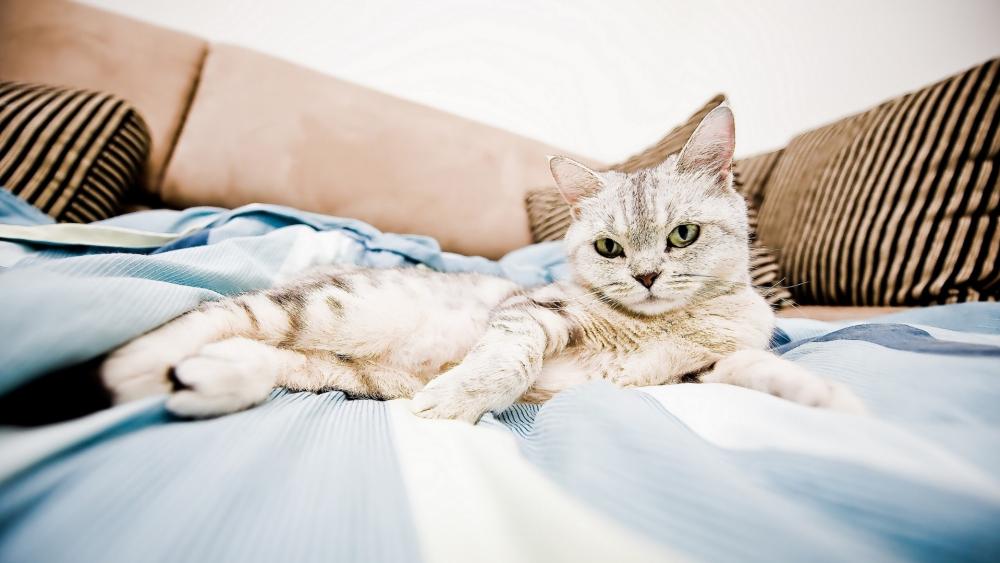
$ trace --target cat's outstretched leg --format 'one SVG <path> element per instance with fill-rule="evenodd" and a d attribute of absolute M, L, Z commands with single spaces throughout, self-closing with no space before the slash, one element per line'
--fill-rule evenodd
<path fill-rule="evenodd" d="M 450 370 L 434 379 L 413 397 L 412 410 L 416 415 L 428 418 L 449 418 L 475 423 L 485 412 L 505 410 L 527 391 L 539 374 L 544 356 L 553 354 L 565 347 L 569 337 L 569 327 L 565 318 L 556 311 L 523 296 L 514 296 L 496 309 L 486 332 L 462 362 Z"/>
<path fill-rule="evenodd" d="M 112 394 L 115 404 L 167 392 L 171 389 L 167 376 L 168 370 L 180 361 L 201 349 L 205 344 L 243 333 L 251 329 L 251 322 L 246 311 L 234 301 L 219 303 L 211 303 L 183 315 L 119 348 L 110 354 L 100 368 L 102 380 Z"/>
<path fill-rule="evenodd" d="M 184 417 L 199 418 L 213 417 L 247 409 L 266 400 L 273 388 L 279 386 L 299 391 L 314 391 L 340 390 L 354 396 L 387 399 L 411 396 L 420 383 L 416 378 L 403 377 L 386 366 L 381 366 L 364 359 L 324 350 L 293 349 L 278 347 L 252 338 L 234 337 L 204 345 L 201 349 L 179 362 L 169 373 L 172 390 L 166 405 L 171 412 Z"/>
<path fill-rule="evenodd" d="M 839 383 L 830 381 L 816 375 L 796 364 L 767 351 L 746 349 L 738 351 L 717 362 L 712 370 L 700 377 L 700 381 L 707 383 L 727 383 L 763 392 L 805 405 L 848 412 L 863 413 L 865 408 L 862 402 L 851 390 Z"/>

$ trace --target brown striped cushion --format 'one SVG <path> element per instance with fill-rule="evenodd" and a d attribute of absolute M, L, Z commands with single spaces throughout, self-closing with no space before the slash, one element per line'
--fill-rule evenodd
<path fill-rule="evenodd" d="M 759 236 L 766 245 L 780 250 L 780 265 L 798 303 L 868 306 L 909 306 L 980 300 L 996 300 L 1000 294 L 1000 240 L 997 229 L 1000 218 L 1000 89 L 1000 58 L 891 101 L 864 112 L 794 138 L 771 174 L 766 197 L 759 211 Z"/>
<path fill-rule="evenodd" d="M 526 198 L 526 206 L 534 242 L 560 240 L 565 234 L 571 221 L 570 210 L 556 188 L 548 187 L 528 191 Z M 610 170 L 630 172 L 659 165 L 668 156 L 679 152 L 705 116 L 713 109 L 725 101 L 724 94 L 717 94 L 683 123 L 674 128 L 656 144 L 621 163 L 611 166 Z M 782 151 L 777 151 L 734 162 L 734 182 L 737 189 L 748 199 L 751 233 L 754 232 L 756 220 L 755 208 L 762 202 L 765 185 Z M 784 287 L 774 255 L 752 239 L 751 244 L 751 272 L 752 282 L 771 304 L 779 308 L 792 305 L 791 295 Z"/>
<path fill-rule="evenodd" d="M 119 210 L 124 193 L 138 182 L 149 147 L 149 134 L 141 117 L 127 102 L 113 95 L 44 85 L 0 81 L 0 185 L 59 221 L 72 222 L 88 222 L 110 217 Z"/>
<path fill-rule="evenodd" d="M 735 160 L 733 165 L 734 183 L 735 188 L 747 199 L 749 209 L 758 210 L 764 201 L 764 193 L 774 169 L 782 154 L 782 150 L 775 151 Z"/>

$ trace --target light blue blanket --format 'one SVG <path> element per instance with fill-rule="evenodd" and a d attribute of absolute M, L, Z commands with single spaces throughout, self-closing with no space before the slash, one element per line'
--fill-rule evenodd
<path fill-rule="evenodd" d="M 145 230 L 157 233 L 184 233 L 174 240 L 157 247 L 83 246 L 64 242 L 24 243 L 21 230 L 13 235 L 3 232 L 3 224 L 41 225 L 39 238 L 63 241 L 49 219 L 7 192 L 0 189 L 0 295 L 4 314 L 0 318 L 0 365 L 6 366 L 0 378 L 0 393 L 48 371 L 95 357 L 207 300 L 265 287 L 317 265 L 346 262 L 381 268 L 420 265 L 442 271 L 474 271 L 507 277 L 527 286 L 549 283 L 566 272 L 559 244 L 535 245 L 513 252 L 498 262 L 443 252 L 432 238 L 382 233 L 361 221 L 325 216 L 272 205 L 250 205 L 231 211 L 212 208 L 193 208 L 183 211 L 158 210 L 126 215 L 93 224 L 92 231 L 105 227 Z"/>
<path fill-rule="evenodd" d="M 777 336 L 780 354 L 855 389 L 872 411 L 867 417 L 807 408 L 752 391 L 723 385 L 682 385 L 623 390 L 598 382 L 566 391 L 542 407 L 521 405 L 473 425 L 413 418 L 405 401 L 349 400 L 339 393 L 310 394 L 276 391 L 269 402 L 250 411 L 209 421 L 178 421 L 166 414 L 158 397 L 43 429 L 0 432 L 0 561 L 673 561 L 997 561 L 1000 551 L 1000 305 L 981 303 L 916 310 L 863 323 L 784 320 Z M 140 213 L 104 222 L 108 226 L 185 235 L 158 247 L 68 246 L 64 234 L 48 232 L 59 244 L 0 242 L 0 393 L 52 369 L 95 356 L 207 299 L 268 285 L 318 263 L 347 260 L 377 267 L 420 264 L 442 270 L 473 270 L 505 275 L 527 285 L 549 282 L 566 272 L 558 245 L 531 246 L 496 262 L 442 253 L 431 239 L 383 234 L 362 223 L 269 206 L 251 206 L 230 212 L 212 209 Z M 0 217 L 22 217 L 21 225 L 45 222 L 0 195 Z"/>

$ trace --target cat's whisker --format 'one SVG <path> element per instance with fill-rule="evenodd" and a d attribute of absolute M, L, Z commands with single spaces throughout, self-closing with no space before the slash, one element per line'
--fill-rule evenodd
<path fill-rule="evenodd" d="M 610 288 L 616 284 L 606 284 L 608 285 L 593 288 L 589 291 L 579 295 L 559 299 L 563 302 L 571 302 L 579 304 L 589 303 L 593 303 L 592 298 L 597 298 L 595 299 L 609 304 L 610 300 L 603 291 Z M 553 307 L 552 310 L 564 309 L 565 306 L 561 307 Z"/>
<path fill-rule="evenodd" d="M 785 289 L 789 289 L 805 285 L 809 282 L 801 282 L 797 284 L 787 285 L 781 285 L 781 283 L 784 279 L 778 281 L 772 284 L 754 284 L 746 282 L 739 282 L 732 280 L 728 280 L 715 276 L 700 274 L 684 273 L 682 274 L 673 274 L 673 277 L 694 277 L 704 279 L 709 279 L 721 282 L 729 283 L 748 286 L 761 289 L 774 289 L 778 288 Z"/>

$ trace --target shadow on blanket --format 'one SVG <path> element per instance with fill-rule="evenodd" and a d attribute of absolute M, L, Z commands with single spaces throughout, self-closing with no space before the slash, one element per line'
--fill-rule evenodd
<path fill-rule="evenodd" d="M 99 379 L 98 369 L 105 356 L 103 355 L 87 362 L 58 370 L 30 381 L 13 390 L 0 395 L 0 425 L 17 426 L 39 426 L 68 420 L 79 417 L 110 407 L 111 403 L 110 395 Z"/>

